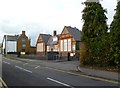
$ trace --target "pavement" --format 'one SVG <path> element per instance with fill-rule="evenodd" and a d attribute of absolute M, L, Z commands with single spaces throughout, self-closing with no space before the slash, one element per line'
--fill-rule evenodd
<path fill-rule="evenodd" d="M 18 60 L 27 61 L 25 62 L 29 61 L 31 64 L 34 64 L 34 62 L 38 64 L 39 64 L 49 67 L 56 69 L 63 70 L 63 71 L 76 72 L 82 74 L 84 74 L 97 77 L 104 78 L 110 80 L 120 81 L 120 74 L 117 72 L 113 72 L 100 70 L 92 69 L 81 67 L 78 66 L 80 65 L 79 61 L 68 61 L 54 60 L 49 60 L 51 61 L 47 60 L 35 60 L 31 59 L 19 58 L 15 58 Z"/>
<path fill-rule="evenodd" d="M 66 71 L 75 72 L 77 72 L 81 74 L 82 73 L 93 76 L 95 76 L 108 79 L 113 80 L 119 80 L 120 82 L 119 76 L 120 74 L 116 72 L 112 72 L 100 70 L 92 69 L 81 67 L 79 67 L 79 63 L 80 65 L 79 61 L 62 61 L 64 62 L 60 61 L 46 61 L 42 60 L 41 63 L 46 66 L 49 67 L 58 69 Z"/>

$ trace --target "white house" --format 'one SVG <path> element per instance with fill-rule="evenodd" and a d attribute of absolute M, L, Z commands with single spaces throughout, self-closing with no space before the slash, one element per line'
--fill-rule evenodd
<path fill-rule="evenodd" d="M 17 53 L 17 40 L 19 36 L 17 35 L 11 36 L 13 35 L 4 35 L 4 37 L 2 43 L 2 50 L 3 52 L 1 53 L 6 54 L 13 54 Z"/>

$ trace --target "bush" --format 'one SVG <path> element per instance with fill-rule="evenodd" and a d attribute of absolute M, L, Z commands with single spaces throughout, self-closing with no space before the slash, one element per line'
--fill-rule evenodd
<path fill-rule="evenodd" d="M 85 43 L 84 46 L 80 48 L 80 65 L 86 65 L 90 62 L 89 58 L 88 54 L 89 55 L 88 49 L 89 48 L 85 47 Z"/>

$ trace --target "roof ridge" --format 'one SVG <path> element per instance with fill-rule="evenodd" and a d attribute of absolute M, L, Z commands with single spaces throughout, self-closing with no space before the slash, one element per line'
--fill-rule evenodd
<path fill-rule="evenodd" d="M 66 26 L 65 27 L 73 29 L 75 29 L 80 30 L 76 27 Z"/>
<path fill-rule="evenodd" d="M 39 35 L 51 35 L 49 34 L 39 33 L 41 34 Z"/>
<path fill-rule="evenodd" d="M 66 26 L 66 27 L 68 31 L 76 40 L 80 41 L 81 32 L 80 31 L 78 28 L 69 26 Z"/>

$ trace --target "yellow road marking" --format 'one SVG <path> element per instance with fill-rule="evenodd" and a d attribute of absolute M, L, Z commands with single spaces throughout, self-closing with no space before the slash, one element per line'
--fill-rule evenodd
<path fill-rule="evenodd" d="M 9 88 L 8 87 L 4 81 L 3 81 L 1 77 L 0 76 L 0 81 L 2 84 L 2 88 L 4 86 L 5 88 Z"/>
<path fill-rule="evenodd" d="M 114 81 L 102 78 L 90 76 L 82 74 L 79 74 L 75 73 L 62 70 L 53 68 L 47 67 L 45 68 L 51 69 L 57 71 L 66 73 L 74 75 L 80 76 L 92 79 L 103 81 L 115 84 L 120 84 L 120 82 L 116 81 Z"/>

